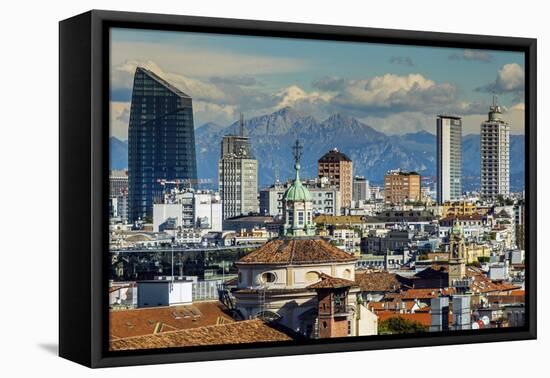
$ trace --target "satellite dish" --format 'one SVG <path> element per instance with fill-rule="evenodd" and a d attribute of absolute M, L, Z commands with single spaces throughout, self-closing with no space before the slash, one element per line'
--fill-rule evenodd
<path fill-rule="evenodd" d="M 481 320 L 485 326 L 489 325 L 490 324 L 490 320 L 488 316 L 483 316 L 481 319 Z"/>

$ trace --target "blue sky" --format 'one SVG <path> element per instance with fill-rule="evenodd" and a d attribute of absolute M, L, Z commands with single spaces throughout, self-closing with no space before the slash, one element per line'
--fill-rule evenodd
<path fill-rule="evenodd" d="M 133 72 L 137 65 L 144 65 L 193 96 L 196 127 L 208 122 L 228 124 L 236 120 L 240 112 L 244 112 L 246 118 L 268 113 L 289 105 L 303 113 L 311 115 L 321 120 L 336 112 L 348 114 L 388 134 L 398 134 L 423 130 L 435 132 L 435 116 L 439 113 L 454 113 L 464 117 L 464 134 L 479 132 L 479 123 L 484 120 L 494 92 L 498 95 L 513 133 L 523 134 L 524 102 L 524 58 L 522 53 L 410 46 L 257 37 L 123 29 L 111 29 L 111 129 L 113 135 L 125 139 Z"/>

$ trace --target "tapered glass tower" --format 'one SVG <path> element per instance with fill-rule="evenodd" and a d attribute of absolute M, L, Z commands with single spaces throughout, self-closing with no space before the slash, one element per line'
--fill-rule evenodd
<path fill-rule="evenodd" d="M 180 182 L 184 185 L 194 185 L 197 177 L 192 102 L 192 98 L 152 72 L 139 66 L 135 71 L 129 124 L 128 178 L 129 182 L 129 221 L 133 222 L 139 219 L 151 221 L 154 202 L 162 199 L 163 189 L 163 183 L 170 181 Z"/>

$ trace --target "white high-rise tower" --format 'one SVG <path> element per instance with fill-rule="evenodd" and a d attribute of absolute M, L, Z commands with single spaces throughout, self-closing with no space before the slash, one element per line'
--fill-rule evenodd
<path fill-rule="evenodd" d="M 221 157 L 218 163 L 218 175 L 219 191 L 222 198 L 223 220 L 241 215 L 247 215 L 251 213 L 258 213 L 259 209 L 258 194 L 258 161 L 254 158 L 250 144 L 249 138 L 244 134 L 244 120 L 241 114 L 239 126 L 239 135 L 228 135 L 224 136 L 221 145 Z"/>
<path fill-rule="evenodd" d="M 481 198 L 487 200 L 493 200 L 500 196 L 509 196 L 509 160 L 510 138 L 510 125 L 501 118 L 501 108 L 497 103 L 497 99 L 494 95 L 492 105 L 488 114 L 488 120 L 481 124 L 480 135 L 480 149 L 481 159 L 480 176 L 481 186 L 480 190 Z"/>
<path fill-rule="evenodd" d="M 444 115 L 439 115 L 437 119 L 437 202 L 441 204 L 447 201 L 452 201 L 460 199 L 462 192 L 462 122 L 460 117 Z"/>

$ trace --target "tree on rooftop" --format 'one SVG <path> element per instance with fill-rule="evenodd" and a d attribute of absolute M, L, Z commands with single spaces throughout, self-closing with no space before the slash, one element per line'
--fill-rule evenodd
<path fill-rule="evenodd" d="M 408 320 L 400 316 L 389 318 L 383 321 L 378 324 L 378 334 L 396 334 L 419 333 L 426 332 L 428 331 L 427 327 L 416 321 L 412 320 Z"/>

